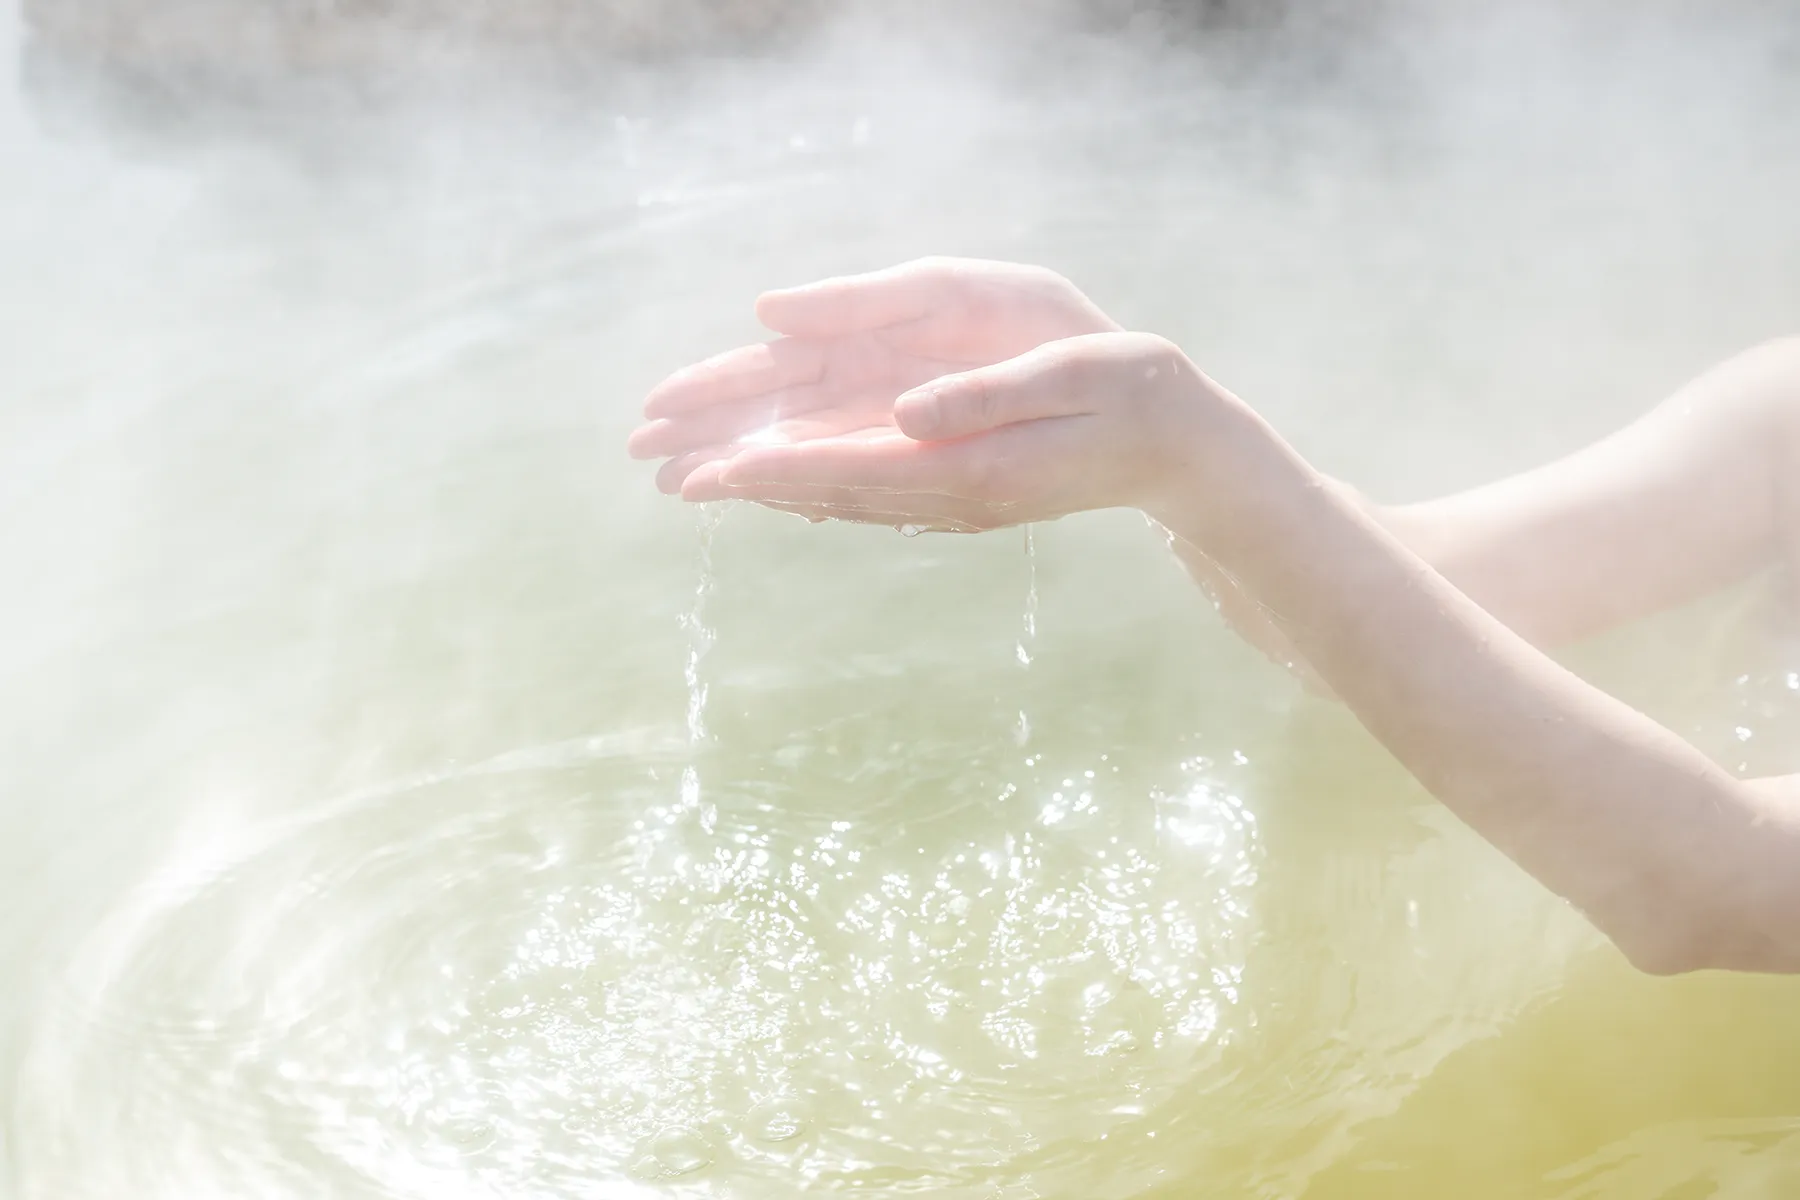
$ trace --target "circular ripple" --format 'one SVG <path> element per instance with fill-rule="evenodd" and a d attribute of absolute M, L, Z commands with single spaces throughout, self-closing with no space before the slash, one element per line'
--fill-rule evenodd
<path fill-rule="evenodd" d="M 620 753 L 599 744 L 528 754 L 356 799 L 180 868 L 91 939 L 57 1004 L 34 1029 L 20 1097 L 25 1195 L 272 1195 L 480 1196 L 781 1195 L 799 1186 L 978 1194 L 1196 1084 L 1228 1029 L 1251 923 L 1256 824 L 1237 801 L 1203 785 L 1176 796 L 1113 796 L 1085 777 L 1038 797 L 1009 788 L 912 825 L 785 815 L 759 790 L 712 788 L 668 754 Z M 880 780 L 858 779 L 857 795 L 881 793 Z M 954 748 L 938 747 L 927 760 L 959 761 Z"/>

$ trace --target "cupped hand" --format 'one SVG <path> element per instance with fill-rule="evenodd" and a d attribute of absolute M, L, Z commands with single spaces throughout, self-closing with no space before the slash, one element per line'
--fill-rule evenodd
<path fill-rule="evenodd" d="M 1217 466 L 1249 430 L 1254 442 L 1273 436 L 1241 402 L 1200 373 L 1178 348 L 1156 336 L 1111 332 L 1032 341 L 1060 320 L 1082 321 L 1082 306 L 1032 310 L 1016 292 L 975 327 L 933 314 L 879 327 L 930 344 L 976 357 L 1031 343 L 1012 358 L 971 369 L 864 334 L 817 341 L 795 338 L 735 351 L 677 375 L 651 395 L 649 424 L 633 440 L 639 454 L 674 453 L 658 482 L 692 500 L 740 498 L 806 517 L 970 533 L 1098 508 L 1134 505 L 1152 512 L 1191 504 Z M 1315 690 L 1326 691 L 1269 614 L 1197 546 L 1171 535 L 1171 544 L 1218 610 L 1240 634 Z M 873 276 L 803 288 L 800 309 L 827 295 L 859 297 L 846 306 L 822 305 L 838 319 L 868 324 L 894 296 L 945 295 L 944 265 L 928 262 Z M 789 316 L 777 292 L 758 305 L 773 324 Z M 971 273 L 990 285 L 1006 277 L 989 264 L 970 264 Z M 969 276 L 949 293 L 968 297 Z"/>
<path fill-rule="evenodd" d="M 1041 267 L 968 259 L 927 258 L 868 274 L 832 279 L 760 296 L 755 309 L 761 322 L 783 336 L 769 343 L 738 348 L 680 371 L 653 389 L 645 404 L 646 423 L 633 434 L 628 447 L 636 458 L 667 458 L 657 478 L 663 491 L 678 492 L 700 466 L 725 462 L 748 446 L 803 443 L 822 438 L 892 434 L 896 397 L 930 380 L 1009 359 L 1049 341 L 1119 328 L 1064 277 Z"/>
<path fill-rule="evenodd" d="M 1200 373 L 1176 346 L 1159 337 L 1133 333 L 1089 334 L 1047 343 L 999 364 L 939 377 L 904 393 L 891 404 L 891 424 L 776 444 L 740 447 L 729 457 L 692 470 L 680 490 L 689 500 L 740 498 L 812 517 L 967 532 L 1054 518 L 1082 510 L 1122 506 L 1154 509 L 1194 470 L 1207 445 L 1209 417 L 1241 405 Z"/>

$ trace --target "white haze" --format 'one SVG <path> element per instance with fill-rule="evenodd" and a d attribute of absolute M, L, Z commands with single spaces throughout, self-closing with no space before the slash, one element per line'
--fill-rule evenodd
<path fill-rule="evenodd" d="M 1420 0 L 1270 31 L 1162 36 L 1153 22 L 1100 32 L 1013 15 L 968 24 L 868 14 L 761 53 L 619 64 L 552 86 L 481 64 L 406 78 L 370 103 L 278 82 L 256 97 L 108 98 L 40 59 L 21 87 L 18 14 L 0 16 L 0 905 L 0 1160 L 23 1197 L 50 1196 L 82 1145 L 108 1146 L 104 1115 L 64 1159 L 21 1139 L 46 1095 L 19 1081 L 92 934 L 140 880 L 270 819 L 397 779 L 596 731 L 679 731 L 696 549 L 693 523 L 621 449 L 645 389 L 692 358 L 758 336 L 748 306 L 758 289 L 939 252 L 1044 261 L 1066 272 L 1125 323 L 1171 335 L 1325 468 L 1386 499 L 1420 496 L 1524 466 L 1620 425 L 1712 360 L 1800 325 L 1800 21 L 1777 5 L 1427 4 Z M 719 534 L 718 692 L 726 723 L 780 713 L 781 687 L 855 675 L 878 698 L 904 674 L 915 714 L 984 645 L 1010 658 L 1020 595 L 1016 541 L 879 540 L 884 531 L 803 530 L 747 513 Z M 1199 700 L 1197 740 L 1278 721 L 1296 701 L 1210 624 L 1134 521 L 1111 515 L 1067 521 L 1045 540 L 1045 637 L 1034 672 L 1081 659 L 1084 636 L 1129 658 L 1160 628 L 1235 690 Z M 1453 911 L 1519 953 L 1480 976 L 1505 1012 L 1556 983 L 1564 949 L 1532 959 L 1544 898 L 1469 842 L 1454 842 L 1483 883 Z M 1077 710 L 1085 693 L 1076 680 L 1043 705 Z"/>

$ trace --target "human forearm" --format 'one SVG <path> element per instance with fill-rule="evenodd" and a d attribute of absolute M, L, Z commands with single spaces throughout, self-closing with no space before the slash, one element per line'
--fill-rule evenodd
<path fill-rule="evenodd" d="M 1254 417 L 1234 409 L 1225 422 L 1195 434 L 1195 467 L 1153 515 L 1234 577 L 1331 688 L 1439 799 L 1548 886 L 1581 907 L 1639 964 L 1654 971 L 1717 965 L 1800 969 L 1800 837 L 1786 807 L 1726 774 L 1673 734 L 1562 669 L 1449 583 L 1339 486 L 1316 473 Z"/>
<path fill-rule="evenodd" d="M 1800 409 L 1800 338 L 1761 344 L 1703 373 L 1637 421 L 1616 433 L 1552 463 L 1482 486 L 1423 503 L 1367 507 L 1384 527 L 1494 616 L 1540 647 L 1561 644 L 1705 594 L 1777 562 L 1784 554 L 1784 531 L 1794 516 L 1795 415 Z"/>

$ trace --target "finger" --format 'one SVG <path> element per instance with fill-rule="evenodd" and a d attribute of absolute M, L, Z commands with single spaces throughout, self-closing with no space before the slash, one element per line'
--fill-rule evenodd
<path fill-rule="evenodd" d="M 719 482 L 716 473 L 683 488 L 683 497 L 692 500 L 738 499 L 766 505 L 825 510 L 848 519 L 895 524 L 952 522 L 961 526 L 989 528 L 1026 521 L 1037 510 L 1021 501 L 989 502 L 936 492 L 874 492 L 862 489 L 800 485 L 761 485 L 745 489 Z"/>
<path fill-rule="evenodd" d="M 1086 336 L 1041 345 L 1005 362 L 933 380 L 896 398 L 893 421 L 908 436 L 921 441 L 948 441 L 1027 421 L 1089 414 L 1115 397 L 1109 393 L 1130 382 L 1119 374 L 1114 356 Z"/>
<path fill-rule="evenodd" d="M 756 301 L 756 317 L 771 330 L 797 337 L 822 338 L 868 331 L 925 317 L 954 282 L 958 268 L 955 260 L 928 257 L 869 273 L 831 278 L 793 288 L 766 292 Z"/>
<path fill-rule="evenodd" d="M 712 446 L 675 457 L 662 465 L 656 474 L 655 485 L 661 493 L 671 495 L 680 494 L 687 478 L 704 465 L 720 464 L 734 452 L 731 446 Z"/>
<path fill-rule="evenodd" d="M 638 428 L 629 437 L 626 448 L 632 457 L 643 459 L 677 455 L 705 446 L 755 439 L 778 443 L 806 436 L 830 436 L 847 426 L 866 423 L 863 411 L 872 405 L 845 403 L 835 410 L 829 407 L 836 398 L 817 385 L 805 384 L 654 420 Z"/>
<path fill-rule="evenodd" d="M 727 445 L 743 435 L 773 423 L 760 412 L 748 413 L 740 410 L 678 419 L 665 419 L 649 423 L 632 432 L 626 444 L 630 456 L 637 459 L 665 458 L 682 455 L 701 447 Z"/>
<path fill-rule="evenodd" d="M 780 389 L 816 382 L 823 376 L 826 360 L 825 348 L 813 342 L 784 338 L 772 342 L 737 348 L 679 370 L 654 387 L 645 399 L 644 415 L 651 420 L 676 416 L 713 405 L 762 395 Z"/>
<path fill-rule="evenodd" d="M 915 511 L 911 504 L 894 511 L 863 507 L 846 507 L 824 504 L 806 504 L 771 501 L 755 501 L 763 507 L 804 517 L 814 523 L 832 520 L 854 523 L 895 527 L 905 531 L 973 534 L 986 531 L 994 526 L 972 521 L 959 514 Z"/>
<path fill-rule="evenodd" d="M 748 447 L 732 458 L 721 473 L 721 483 L 750 492 L 777 486 L 843 487 L 866 492 L 917 492 L 986 500 L 1017 500 L 1057 479 L 1067 463 L 1081 459 L 1082 439 L 1090 434 L 1089 416 L 1035 421 L 1000 429 L 985 437 L 949 442 L 919 442 L 888 428 L 786 446 Z"/>
<path fill-rule="evenodd" d="M 833 411 L 826 411 L 814 415 L 765 424 L 758 423 L 756 428 L 724 433 L 720 436 L 695 436 L 683 438 L 678 445 L 671 436 L 669 445 L 656 447 L 653 453 L 637 453 L 638 458 L 662 457 L 677 460 L 707 461 L 728 458 L 757 448 L 798 444 L 820 439 L 837 439 L 862 435 L 867 431 L 857 426 L 866 419 L 856 414 Z M 891 436 L 891 426 L 881 430 Z"/>
<path fill-rule="evenodd" d="M 694 464 L 678 482 L 678 491 L 682 499 L 690 501 L 704 501 L 736 498 L 729 488 L 725 487 L 718 482 L 721 469 L 728 462 L 728 458 L 704 459 Z M 662 481 L 659 472 L 659 486 Z"/>
<path fill-rule="evenodd" d="M 721 476 L 721 484 L 764 494 L 774 487 L 853 488 L 867 492 L 944 491 L 947 484 L 966 472 L 965 453 L 926 453 L 927 446 L 890 429 L 878 434 L 819 439 L 791 445 L 746 447 L 733 458 Z"/>
<path fill-rule="evenodd" d="M 696 476 L 691 483 L 683 483 L 682 495 L 688 500 L 705 500 L 738 498 L 755 500 L 765 493 L 772 496 L 791 492 L 802 499 L 818 495 L 820 485 L 759 483 L 750 488 L 740 488 L 722 480 L 723 471 L 739 458 L 766 454 L 770 448 L 807 448 L 809 456 L 818 452 L 832 453 L 831 447 L 849 447 L 861 442 L 880 440 L 904 443 L 887 425 L 837 432 L 829 436 L 802 430 L 785 444 L 773 439 L 755 444 L 741 442 L 726 446 L 705 448 L 686 457 L 686 467 L 707 463 L 709 468 Z M 793 422 L 775 428 L 785 432 L 793 429 Z"/>
<path fill-rule="evenodd" d="M 760 505 L 771 510 L 804 517 L 811 523 L 818 524 L 835 518 L 829 511 L 816 506 L 796 505 L 769 502 Z"/>

